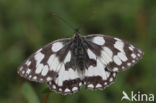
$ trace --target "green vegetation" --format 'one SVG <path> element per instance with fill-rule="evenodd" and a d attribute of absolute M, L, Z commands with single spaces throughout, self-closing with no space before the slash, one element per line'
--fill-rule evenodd
<path fill-rule="evenodd" d="M 99 90 L 93 91 L 84 89 L 84 87 L 78 92 L 76 94 L 63 96 L 54 92 L 50 92 L 48 103 L 121 103 L 122 92 L 124 89 L 129 95 L 131 90 L 135 92 L 140 91 L 143 93 L 152 93 L 156 95 L 156 27 L 156 0 L 63 0 L 0 0 L 0 103 L 43 103 L 46 94 L 49 90 L 44 89 L 47 88 L 47 84 L 41 84 L 28 81 L 20 77 L 17 73 L 17 69 L 20 64 L 32 53 L 39 48 L 48 43 L 54 40 L 61 38 L 68 37 L 72 37 L 74 31 L 68 26 L 58 19 L 51 14 L 54 12 L 61 17 L 71 24 L 74 28 L 79 26 L 81 23 L 85 23 L 82 27 L 80 31 L 82 35 L 98 33 L 114 36 L 124 39 L 131 42 L 135 44 L 144 50 L 145 55 L 141 61 L 133 67 L 128 70 L 124 72 L 118 73 L 118 75 L 115 83 L 103 90 Z M 95 13 L 91 13 L 94 11 Z"/>

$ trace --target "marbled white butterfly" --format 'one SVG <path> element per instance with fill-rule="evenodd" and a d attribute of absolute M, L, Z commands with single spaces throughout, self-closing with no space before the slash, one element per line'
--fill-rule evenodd
<path fill-rule="evenodd" d="M 95 34 L 87 36 L 79 36 L 79 32 L 75 32 L 74 38 L 66 38 L 57 40 L 50 43 L 31 55 L 28 59 L 25 60 L 23 64 L 19 67 L 18 71 L 19 75 L 29 80 L 42 83 L 47 82 L 50 89 L 59 93 L 64 94 L 69 94 L 77 92 L 83 84 L 87 88 L 95 90 L 96 89 L 103 89 L 115 81 L 117 73 L 123 71 L 137 63 L 143 56 L 143 51 L 126 41 L 113 37 L 100 34 Z"/>

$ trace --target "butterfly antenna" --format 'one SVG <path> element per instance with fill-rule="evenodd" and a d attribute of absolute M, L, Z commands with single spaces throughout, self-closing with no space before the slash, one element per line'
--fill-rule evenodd
<path fill-rule="evenodd" d="M 59 16 L 55 13 L 51 14 L 56 17 L 60 20 L 66 24 L 75 31 L 75 28 L 68 22 L 61 17 Z"/>
<path fill-rule="evenodd" d="M 78 32 L 81 28 L 81 27 L 85 25 L 90 19 L 91 18 L 90 15 L 88 15 L 84 22 L 83 21 L 76 30 L 75 28 L 75 32 L 77 30 Z M 96 12 L 97 11 L 93 11 L 92 14 L 95 14 Z M 88 20 L 88 18 L 89 18 L 89 19 Z"/>

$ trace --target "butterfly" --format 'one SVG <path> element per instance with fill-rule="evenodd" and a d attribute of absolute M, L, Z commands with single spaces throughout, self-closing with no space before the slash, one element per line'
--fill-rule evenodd
<path fill-rule="evenodd" d="M 121 72 L 134 65 L 143 57 L 144 53 L 141 49 L 124 40 L 118 38 L 105 35 L 101 34 L 93 34 L 86 36 L 79 36 L 79 32 L 75 32 L 73 38 L 66 38 L 57 40 L 50 43 L 41 48 L 34 53 L 23 62 L 20 66 L 18 70 L 18 74 L 23 77 L 31 81 L 42 83 L 48 83 L 49 88 L 52 90 L 62 94 L 71 94 L 76 92 L 80 90 L 80 89 L 83 84 L 86 88 L 94 90 L 99 89 L 103 89 L 113 83 L 115 80 L 118 72 Z"/>

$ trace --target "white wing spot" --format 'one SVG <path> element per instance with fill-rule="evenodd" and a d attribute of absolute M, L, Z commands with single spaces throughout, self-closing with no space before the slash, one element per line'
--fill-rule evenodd
<path fill-rule="evenodd" d="M 133 51 L 133 49 L 130 45 L 129 48 L 129 50 Z"/>
<path fill-rule="evenodd" d="M 36 68 L 38 66 L 44 57 L 44 54 L 40 53 L 42 52 L 37 52 L 35 56 L 34 55 L 36 62 Z"/>
<path fill-rule="evenodd" d="M 138 53 L 137 55 L 140 57 L 141 55 Z"/>
<path fill-rule="evenodd" d="M 45 65 L 43 69 L 42 68 L 42 73 L 40 74 L 44 76 L 48 73 L 48 69 L 49 70 L 47 65 Z"/>
<path fill-rule="evenodd" d="M 134 60 L 136 57 L 137 56 L 133 53 L 132 52 L 131 56 Z"/>
<path fill-rule="evenodd" d="M 132 60 L 133 63 L 135 63 L 135 60 Z"/>
<path fill-rule="evenodd" d="M 43 78 L 40 78 L 40 81 L 43 81 Z"/>
<path fill-rule="evenodd" d="M 31 70 L 31 69 L 28 68 L 26 72 L 28 74 L 30 74 Z"/>
<path fill-rule="evenodd" d="M 100 58 L 102 62 L 102 63 L 106 65 L 112 61 L 112 57 L 111 57 L 106 53 L 107 52 L 103 50 L 101 53 L 101 58 Z"/>
<path fill-rule="evenodd" d="M 140 50 L 138 50 L 141 55 L 142 53 L 142 51 Z"/>
<path fill-rule="evenodd" d="M 52 45 L 52 51 L 56 52 L 60 50 L 61 48 L 62 50 L 63 44 L 61 42 L 57 42 L 53 44 Z"/>
<path fill-rule="evenodd" d="M 125 62 L 125 61 L 129 60 L 128 59 L 124 53 L 120 52 L 117 54 L 120 59 Z"/>
<path fill-rule="evenodd" d="M 65 91 L 66 92 L 70 92 L 70 89 L 66 88 Z"/>
<path fill-rule="evenodd" d="M 70 62 L 71 58 L 71 53 L 70 50 L 66 56 L 65 61 L 64 59 L 64 63 Z"/>
<path fill-rule="evenodd" d="M 105 47 L 103 48 L 106 53 L 112 58 L 113 54 L 112 50 L 107 47 Z"/>
<path fill-rule="evenodd" d="M 94 88 L 94 85 L 93 84 L 89 84 L 88 87 L 90 88 Z"/>
<path fill-rule="evenodd" d="M 93 40 L 94 43 L 98 45 L 104 45 L 105 41 L 103 37 L 94 37 Z"/>
<path fill-rule="evenodd" d="M 113 77 L 117 76 L 116 75 L 116 73 L 113 73 Z"/>
<path fill-rule="evenodd" d="M 96 60 L 96 55 L 89 49 L 87 50 L 89 58 L 92 59 Z"/>
<path fill-rule="evenodd" d="M 59 88 L 59 91 L 62 91 L 62 88 Z"/>
<path fill-rule="evenodd" d="M 55 55 L 51 55 L 48 60 L 47 62 L 49 66 L 52 64 L 50 63 L 54 63 L 53 62 L 56 57 Z M 51 69 L 52 68 L 50 68 L 50 69 Z"/>
<path fill-rule="evenodd" d="M 105 82 L 104 85 L 107 85 L 107 82 Z"/>
<path fill-rule="evenodd" d="M 105 74 L 107 78 L 110 76 L 110 72 L 106 72 L 106 74 Z"/>
<path fill-rule="evenodd" d="M 56 89 L 56 86 L 54 84 L 52 88 L 55 89 Z"/>
<path fill-rule="evenodd" d="M 51 77 L 47 77 L 47 81 L 49 81 L 53 79 Z"/>
<path fill-rule="evenodd" d="M 132 45 L 131 46 L 134 50 L 135 47 Z"/>
<path fill-rule="evenodd" d="M 22 71 L 23 67 L 22 67 L 18 70 L 21 71 Z"/>
<path fill-rule="evenodd" d="M 86 82 L 84 82 L 84 85 L 86 85 Z"/>
<path fill-rule="evenodd" d="M 23 70 L 22 73 L 23 74 L 26 72 Z"/>
<path fill-rule="evenodd" d="M 113 69 L 114 72 L 118 71 L 118 69 L 119 68 L 115 67 Z"/>
<path fill-rule="evenodd" d="M 103 86 L 101 84 L 97 84 L 96 87 L 97 88 L 99 88 Z"/>
<path fill-rule="evenodd" d="M 72 90 L 73 91 L 75 91 L 79 89 L 77 87 L 73 87 Z"/>
<path fill-rule="evenodd" d="M 113 80 L 112 76 L 109 81 L 112 82 Z"/>
<path fill-rule="evenodd" d="M 80 82 L 79 85 L 80 86 L 83 84 Z"/>
<path fill-rule="evenodd" d="M 41 73 L 42 70 L 44 66 L 42 65 L 44 64 L 38 64 L 37 69 L 36 67 L 35 73 L 37 74 Z"/>
<path fill-rule="evenodd" d="M 121 65 L 122 63 L 118 56 L 114 56 L 113 58 L 114 62 L 118 65 Z"/>
<path fill-rule="evenodd" d="M 124 47 L 124 43 L 120 41 L 116 41 L 114 45 L 115 48 L 122 52 L 124 52 L 123 47 Z"/>
<path fill-rule="evenodd" d="M 28 67 L 31 63 L 32 62 L 28 60 L 26 63 L 26 64 Z"/>
<path fill-rule="evenodd" d="M 131 63 L 127 63 L 128 66 L 131 66 Z"/>
<path fill-rule="evenodd" d="M 33 75 L 29 75 L 29 78 L 33 77 L 31 76 Z"/>
<path fill-rule="evenodd" d="M 48 66 L 50 66 L 50 70 L 57 71 L 59 70 L 62 64 L 59 62 L 59 58 L 55 57 L 56 58 L 52 61 L 54 62 L 50 62 L 52 63 Z"/>
<path fill-rule="evenodd" d="M 34 76 L 33 79 L 36 80 L 37 78 L 37 76 Z"/>

